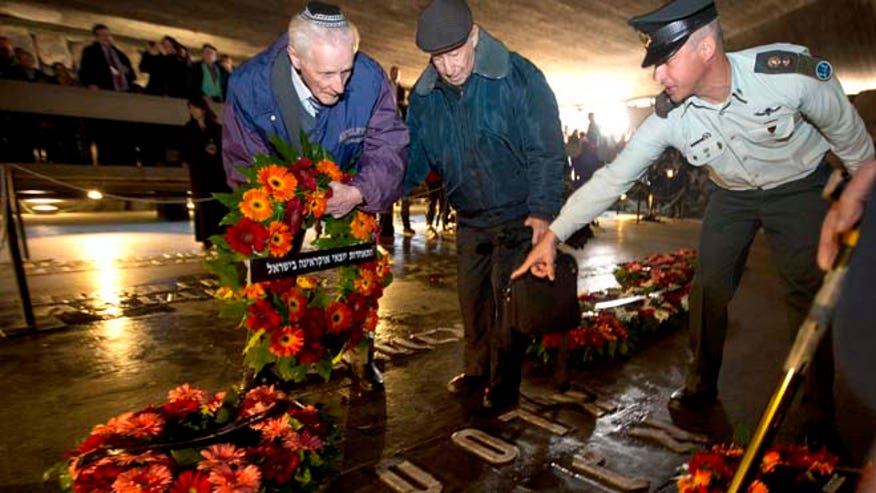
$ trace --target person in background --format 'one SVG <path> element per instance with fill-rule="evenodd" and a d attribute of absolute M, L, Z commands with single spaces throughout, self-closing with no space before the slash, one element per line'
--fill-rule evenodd
<path fill-rule="evenodd" d="M 80 86 L 79 82 L 75 77 L 72 71 L 62 62 L 56 62 L 52 64 L 53 78 L 53 82 L 63 86 Z"/>
<path fill-rule="evenodd" d="M 36 58 L 30 52 L 20 48 L 16 48 L 15 53 L 18 63 L 9 70 L 8 78 L 16 80 L 31 82 L 49 83 L 53 82 L 51 77 L 49 76 L 39 68 Z"/>
<path fill-rule="evenodd" d="M 209 249 L 212 245 L 209 238 L 214 235 L 223 233 L 224 229 L 220 225 L 221 220 L 228 212 L 227 208 L 218 201 L 212 198 L 214 193 L 224 193 L 229 192 L 221 156 L 221 142 L 222 128 L 204 96 L 190 98 L 188 102 L 190 117 L 183 130 L 182 160 L 188 168 L 190 180 L 190 188 L 195 207 L 194 220 L 195 241 L 201 242 L 205 249 Z"/>
<path fill-rule="evenodd" d="M 177 40 L 170 36 L 164 36 L 159 44 L 149 41 L 147 49 L 143 54 L 139 67 L 140 71 L 149 74 L 149 80 L 144 91 L 146 94 L 181 98 L 189 96 L 189 65 L 187 51 Z"/>
<path fill-rule="evenodd" d="M 552 277 L 557 243 L 567 239 L 574 231 L 597 217 L 640 178 L 668 146 L 680 150 L 693 166 L 709 166 L 712 189 L 700 232 L 696 272 L 690 297 L 690 355 L 684 385 L 671 395 L 670 407 L 698 409 L 717 402 L 718 382 L 728 324 L 728 306 L 739 284 L 752 241 L 762 226 L 784 285 L 790 341 L 802 323 L 823 278 L 816 264 L 819 230 L 828 206 L 820 196 L 829 173 L 825 158 L 830 149 L 854 174 L 864 162 L 874 158 L 874 146 L 862 120 L 847 98 L 828 61 L 815 58 L 802 46 L 779 43 L 726 54 L 718 12 L 712 0 L 675 0 L 657 10 L 630 20 L 647 50 L 642 67 L 654 67 L 654 79 L 666 89 L 657 99 L 656 112 L 646 119 L 617 158 L 604 167 L 570 197 L 547 234 L 513 275 L 518 276 L 531 269 L 534 275 Z M 830 339 L 825 338 L 807 371 L 802 410 L 802 436 L 811 447 L 839 446 L 835 430 L 833 388 L 834 367 Z"/>
<path fill-rule="evenodd" d="M 355 209 L 378 214 L 401 196 L 408 151 L 408 132 L 398 113 L 388 77 L 378 63 L 358 50 L 359 32 L 337 6 L 314 1 L 307 3 L 305 10 L 291 19 L 287 33 L 279 37 L 273 45 L 239 67 L 230 78 L 223 122 L 223 158 L 230 186 L 235 187 L 245 180 L 236 167 L 250 165 L 255 154 L 277 154 L 268 136 L 275 135 L 288 142 L 300 152 L 299 133 L 304 132 L 311 141 L 327 150 L 341 169 L 356 172 L 350 183 L 330 182 L 332 194 L 327 202 L 325 214 L 341 218 Z M 383 379 L 374 362 L 373 339 L 365 367 L 357 369 L 360 385 L 366 390 L 383 387 Z"/>
<path fill-rule="evenodd" d="M 97 24 L 92 28 L 92 32 L 95 37 L 95 42 L 83 49 L 79 73 L 79 79 L 81 84 L 92 89 L 101 89 L 122 92 L 130 91 L 136 77 L 134 70 L 128 57 L 114 45 L 112 33 L 108 27 L 102 24 Z"/>
<path fill-rule="evenodd" d="M 192 87 L 192 91 L 193 95 L 202 95 L 215 102 L 223 102 L 225 98 L 229 73 L 218 63 L 218 50 L 213 46 L 209 44 L 204 44 L 202 48 L 202 57 L 201 61 L 193 64 L 191 73 Z"/>
<path fill-rule="evenodd" d="M 17 62 L 16 62 L 13 45 L 10 39 L 6 36 L 0 36 L 0 78 L 7 78 L 10 70 Z"/>
<path fill-rule="evenodd" d="M 513 332 L 499 317 L 503 294 L 514 266 L 541 237 L 562 203 L 563 171 L 565 166 L 564 143 L 556 99 L 541 71 L 528 60 L 514 52 L 473 21 L 472 12 L 464 0 L 432 0 L 419 15 L 416 34 L 417 47 L 430 55 L 430 61 L 410 93 L 407 119 L 411 136 L 411 157 L 405 184 L 408 191 L 419 185 L 432 169 L 442 177 L 448 200 L 457 212 L 458 293 L 465 331 L 464 371 L 446 384 L 450 394 L 481 396 L 482 407 L 493 410 L 514 404 L 518 399 L 525 338 Z"/>

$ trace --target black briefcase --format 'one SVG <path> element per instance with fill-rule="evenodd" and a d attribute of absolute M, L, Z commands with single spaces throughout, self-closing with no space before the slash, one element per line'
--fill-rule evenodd
<path fill-rule="evenodd" d="M 581 314 L 577 294 L 577 283 L 578 273 L 577 262 L 573 256 L 562 252 L 557 252 L 555 272 L 555 279 L 540 278 L 529 273 L 511 282 L 505 291 L 503 311 L 504 321 L 513 331 L 532 337 L 547 333 L 566 331 L 579 327 L 581 322 Z"/>

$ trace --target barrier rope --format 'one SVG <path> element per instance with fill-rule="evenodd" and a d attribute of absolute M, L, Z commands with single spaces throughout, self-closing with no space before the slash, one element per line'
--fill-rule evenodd
<path fill-rule="evenodd" d="M 123 201 L 154 204 L 186 204 L 190 201 L 194 203 L 201 203 L 215 200 L 214 198 L 182 199 L 150 199 L 139 197 L 133 197 L 108 193 L 103 193 L 103 197 Z M 87 194 L 91 190 L 89 189 L 70 184 L 47 175 L 37 172 L 16 164 L 7 164 L 12 168 L 58 185 Z"/>

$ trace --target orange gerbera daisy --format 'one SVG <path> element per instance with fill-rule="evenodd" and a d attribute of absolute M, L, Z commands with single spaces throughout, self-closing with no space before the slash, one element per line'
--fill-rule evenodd
<path fill-rule="evenodd" d="M 352 322 L 352 313 L 348 307 L 344 304 L 339 302 L 332 302 L 326 310 L 326 316 L 328 323 L 328 331 L 337 334 L 350 327 Z"/>
<path fill-rule="evenodd" d="M 377 224 L 374 216 L 360 211 L 356 211 L 356 216 L 352 219 L 350 226 L 353 237 L 359 240 L 366 240 L 370 239 L 374 232 Z"/>
<path fill-rule="evenodd" d="M 274 221 L 268 226 L 269 238 L 269 251 L 271 256 L 276 257 L 281 257 L 289 253 L 292 247 L 292 235 L 289 226 L 279 221 Z"/>
<path fill-rule="evenodd" d="M 335 163 L 329 160 L 320 160 L 316 165 L 317 170 L 321 173 L 326 175 L 333 181 L 342 181 L 343 173 Z"/>
<path fill-rule="evenodd" d="M 259 170 L 258 175 L 258 180 L 276 200 L 284 202 L 290 200 L 294 195 L 298 183 L 294 175 L 289 172 L 288 168 L 283 167 L 276 165 L 269 165 Z"/>
<path fill-rule="evenodd" d="M 309 276 L 299 276 L 297 279 L 297 284 L 299 288 L 304 289 L 313 289 L 317 287 L 319 283 L 316 278 Z"/>
<path fill-rule="evenodd" d="M 304 312 L 307 307 L 308 301 L 306 296 L 299 290 L 293 288 L 284 294 L 283 298 L 287 305 L 288 309 L 288 318 L 290 322 L 297 322 Z"/>
<path fill-rule="evenodd" d="M 747 493 L 769 493 L 770 490 L 768 488 L 764 483 L 758 480 L 753 481 L 747 489 Z"/>
<path fill-rule="evenodd" d="M 287 326 L 271 333 L 271 338 L 270 351 L 277 356 L 282 357 L 288 357 L 296 355 L 302 348 L 304 344 L 304 332 L 300 329 Z"/>
<path fill-rule="evenodd" d="M 354 281 L 354 286 L 357 291 L 366 296 L 370 296 L 372 293 L 376 285 L 373 272 L 362 269 L 360 273 L 361 278 Z"/>
<path fill-rule="evenodd" d="M 244 193 L 242 202 L 239 204 L 239 208 L 246 218 L 256 221 L 263 221 L 271 217 L 273 213 L 273 209 L 268 192 L 263 188 L 249 190 Z"/>
<path fill-rule="evenodd" d="M 311 214 L 316 219 L 320 219 L 324 214 L 327 206 L 326 191 L 315 191 L 307 197 L 307 204 L 305 210 L 305 214 Z"/>
<path fill-rule="evenodd" d="M 173 476 L 168 466 L 155 464 L 145 467 L 131 469 L 121 473 L 114 481 L 112 487 L 114 492 L 123 493 L 160 493 L 166 491 L 170 486 L 173 480 Z"/>
<path fill-rule="evenodd" d="M 263 298 L 266 294 L 263 287 L 261 283 L 253 283 L 249 284 L 243 288 L 242 293 L 243 297 L 249 300 L 254 300 Z"/>

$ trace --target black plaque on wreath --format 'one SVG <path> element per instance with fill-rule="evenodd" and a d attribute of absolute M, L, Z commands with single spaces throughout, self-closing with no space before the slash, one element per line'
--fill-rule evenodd
<path fill-rule="evenodd" d="M 365 243 L 356 245 L 298 253 L 292 253 L 280 258 L 274 258 L 252 259 L 247 261 L 248 271 L 248 283 L 272 281 L 353 264 L 376 260 L 377 255 L 374 243 Z"/>

